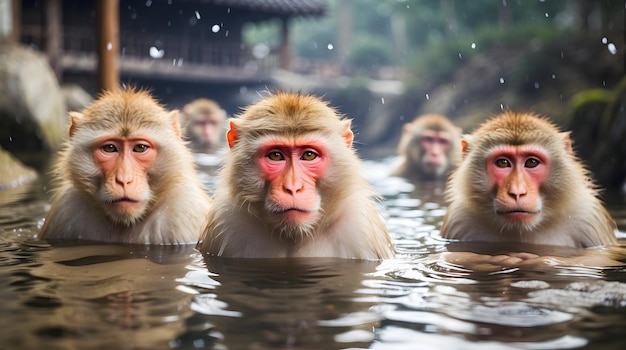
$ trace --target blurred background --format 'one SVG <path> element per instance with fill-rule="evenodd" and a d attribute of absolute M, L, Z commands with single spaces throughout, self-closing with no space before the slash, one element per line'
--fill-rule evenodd
<path fill-rule="evenodd" d="M 24 171 L 45 169 L 50 155 L 66 137 L 67 110 L 81 110 L 102 90 L 118 84 L 148 88 L 169 109 L 180 108 L 196 98 L 213 98 L 231 117 L 263 95 L 263 91 L 287 90 L 317 94 L 354 121 L 358 153 L 366 159 L 393 157 L 403 124 L 424 113 L 444 113 L 467 133 L 488 117 L 505 109 L 531 111 L 549 117 L 565 130 L 571 130 L 577 153 L 583 158 L 608 196 L 622 197 L 626 175 L 626 107 L 624 1 L 610 0 L 140 0 L 63 1 L 59 0 L 0 0 L 0 174 L 0 185 L 23 180 Z"/>

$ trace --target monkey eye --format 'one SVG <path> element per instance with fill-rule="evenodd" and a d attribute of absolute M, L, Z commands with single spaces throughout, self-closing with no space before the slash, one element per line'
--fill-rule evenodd
<path fill-rule="evenodd" d="M 307 161 L 311 161 L 319 157 L 320 156 L 316 153 L 312 151 L 305 151 L 300 158 L 302 160 Z"/>
<path fill-rule="evenodd" d="M 512 167 L 511 166 L 511 164 L 508 159 L 502 158 L 500 158 L 495 160 L 495 165 L 500 168 Z"/>
<path fill-rule="evenodd" d="M 441 138 L 437 138 L 437 141 L 440 145 L 445 146 L 449 145 L 450 141 L 447 139 Z"/>
<path fill-rule="evenodd" d="M 530 158 L 526 160 L 524 166 L 528 168 L 533 168 L 537 167 L 541 163 L 538 159 L 534 158 Z"/>
<path fill-rule="evenodd" d="M 118 151 L 115 145 L 111 144 L 107 144 L 101 147 L 102 151 L 106 152 L 107 153 L 113 153 Z"/>
<path fill-rule="evenodd" d="M 436 141 L 434 137 L 430 136 L 422 136 L 421 141 L 427 143 L 434 143 Z"/>
<path fill-rule="evenodd" d="M 140 153 L 146 152 L 148 150 L 149 146 L 145 144 L 137 144 L 133 146 L 133 152 Z"/>
<path fill-rule="evenodd" d="M 272 151 L 268 153 L 267 156 L 270 160 L 277 161 L 285 160 L 285 159 L 281 152 L 277 151 Z"/>

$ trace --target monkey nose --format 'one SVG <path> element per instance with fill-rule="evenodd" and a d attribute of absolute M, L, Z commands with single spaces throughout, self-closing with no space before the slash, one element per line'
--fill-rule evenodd
<path fill-rule="evenodd" d="M 121 185 L 124 186 L 132 184 L 133 180 L 133 177 L 131 173 L 121 172 L 119 172 L 116 176 L 116 182 Z"/>
<path fill-rule="evenodd" d="M 298 186 L 300 187 L 294 186 L 284 186 L 283 188 L 287 194 L 294 195 L 297 193 L 302 191 L 303 190 L 303 186 Z"/>

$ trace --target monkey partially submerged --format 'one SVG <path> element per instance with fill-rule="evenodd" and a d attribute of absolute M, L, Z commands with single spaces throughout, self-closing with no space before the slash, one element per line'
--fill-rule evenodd
<path fill-rule="evenodd" d="M 589 173 L 574 154 L 569 133 L 560 131 L 550 122 L 533 114 L 506 112 L 485 122 L 462 142 L 463 160 L 451 177 L 446 190 L 446 195 L 449 206 L 441 230 L 442 237 L 467 241 L 514 242 L 555 245 L 574 247 L 588 247 L 616 244 L 615 224 L 599 199 Z"/>
<path fill-rule="evenodd" d="M 40 239 L 81 239 L 98 241 L 149 244 L 171 244 L 196 243 L 206 220 L 210 205 L 210 200 L 197 176 L 191 154 L 182 139 L 177 111 L 168 112 L 145 91 L 131 89 L 125 90 L 120 89 L 104 93 L 81 113 L 72 112 L 68 140 L 54 165 L 53 173 L 56 186 L 51 208 L 41 230 Z"/>
<path fill-rule="evenodd" d="M 314 96 L 284 93 L 276 93 L 250 106 L 237 118 L 231 119 L 227 137 L 230 150 L 226 155 L 224 167 L 220 173 L 215 196 L 215 207 L 209 216 L 209 222 L 197 247 L 203 252 L 213 256 L 255 258 L 298 257 L 332 257 L 366 259 L 388 258 L 393 256 L 391 240 L 375 202 L 376 194 L 361 173 L 361 163 L 352 147 L 353 136 L 350 120 L 343 119 L 324 102 Z"/>

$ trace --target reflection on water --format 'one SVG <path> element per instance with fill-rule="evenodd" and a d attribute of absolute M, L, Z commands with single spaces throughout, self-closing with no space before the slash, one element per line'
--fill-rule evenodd
<path fill-rule="evenodd" d="M 392 349 L 621 349 L 626 343 L 622 333 L 626 325 L 626 268 L 558 267 L 535 269 L 500 269 L 493 271 L 474 271 L 439 259 L 439 254 L 448 251 L 467 251 L 499 253 L 500 247 L 451 244 L 439 237 L 438 231 L 444 214 L 442 184 L 429 184 L 418 188 L 399 179 L 384 176 L 389 164 L 382 162 L 366 163 L 368 177 L 385 197 L 382 206 L 399 253 L 396 259 L 374 262 L 333 259 L 266 260 L 204 259 L 193 247 L 113 245 L 72 242 L 52 246 L 35 238 L 48 206 L 41 183 L 0 193 L 0 295 L 4 301 L 0 307 L 0 342 L 3 348 L 24 349 L 169 349 L 274 349 L 287 348 L 310 349 L 355 348 Z M 203 159 L 202 178 L 209 188 L 215 186 L 211 159 Z M 545 247 L 547 254 L 577 255 L 580 251 Z M 619 222 L 625 222 L 624 208 L 613 211 Z"/>

